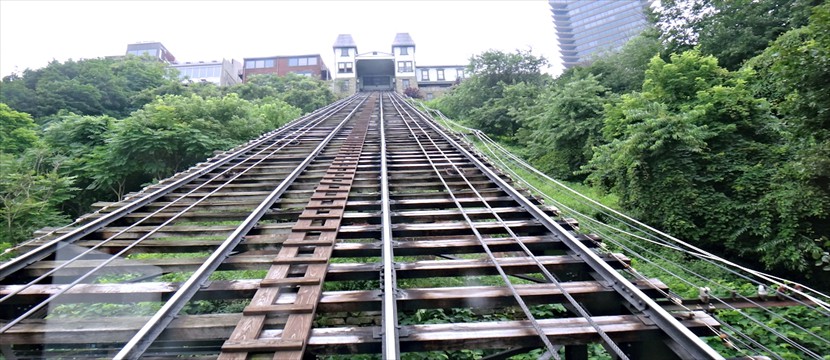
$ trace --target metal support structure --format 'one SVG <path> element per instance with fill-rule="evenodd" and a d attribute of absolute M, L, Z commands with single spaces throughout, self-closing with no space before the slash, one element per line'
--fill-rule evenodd
<path fill-rule="evenodd" d="M 559 359 L 556 351 L 556 347 L 550 341 L 538 321 L 533 315 L 524 300 L 511 282 L 507 274 L 492 251 L 483 239 L 483 237 L 457 198 L 432 159 L 419 139 L 419 135 L 415 133 L 414 129 L 408 124 L 403 116 L 402 108 L 396 104 L 396 109 L 402 117 L 404 123 L 409 130 L 421 151 L 460 212 L 466 223 L 467 223 L 498 272 L 505 284 L 510 290 L 517 303 L 533 327 L 543 344 L 554 354 L 554 358 Z M 461 172 L 443 152 L 439 149 L 444 156 L 445 160 L 449 162 L 463 178 L 464 176 Z M 437 146 L 432 138 L 424 131 L 427 139 L 437 148 Z M 416 126 L 423 131 L 422 127 L 416 123 Z M 410 120 L 416 120 L 410 116 Z"/>
<path fill-rule="evenodd" d="M 73 280 L 69 285 L 40 303 L 29 309 L 22 315 L 7 323 L 0 330 L 1 334 L 24 319 L 35 314 L 42 309 L 52 301 L 76 285 L 84 281 L 98 271 L 122 256 L 142 241 L 148 238 L 165 226 L 175 221 L 177 217 L 198 205 L 212 195 L 220 190 L 221 186 L 209 193 L 208 195 L 189 205 L 175 216 L 168 219 L 163 223 L 145 234 L 128 246 L 122 249 L 87 272 L 79 277 Z M 140 224 L 143 220 L 138 221 L 140 222 L 135 223 L 111 236 L 106 240 L 96 245 L 77 255 L 68 261 L 52 269 L 45 274 L 37 278 L 33 281 L 9 294 L 0 299 L 0 303 L 7 300 L 17 293 L 51 275 L 57 271 L 63 268 L 72 262 L 80 259 L 100 246 L 112 240 L 129 229 Z M 195 192 L 208 183 L 203 183 L 194 189 L 179 197 L 176 201 L 181 199 L 190 194 Z M 224 184 L 230 183 L 234 179 L 240 176 L 241 173 L 235 175 Z M 211 181 L 222 176 L 221 174 L 213 177 Z M 157 210 L 154 214 L 163 210 L 168 204 L 160 210 Z M 256 154 L 264 153 L 264 149 Z M 264 159 L 260 159 L 255 165 L 259 163 Z M 272 151 L 272 154 L 280 149 Z M 230 171 L 226 170 L 223 173 Z"/>
<path fill-rule="evenodd" d="M 208 258 L 199 268 L 134 336 L 125 345 L 113 359 L 138 359 L 149 347 L 179 312 L 239 243 L 273 204 L 288 188 L 293 182 L 317 156 L 360 107 L 365 100 L 364 98 L 318 145 L 299 166 L 294 169 L 287 178 L 283 180 L 214 252 Z"/>
<path fill-rule="evenodd" d="M 615 358 L 711 359 L 719 356 L 693 347 L 696 337 L 716 333 L 722 325 L 703 311 L 662 312 L 653 309 L 669 303 L 667 286 L 655 278 L 633 285 L 620 275 L 631 261 L 623 254 L 600 255 L 591 247 L 599 238 L 574 233 L 576 224 L 556 217 L 559 210 L 541 205 L 526 192 L 513 189 L 506 177 L 466 144 L 394 94 L 373 95 L 352 109 L 366 93 L 244 145 L 246 152 L 229 151 L 145 191 L 149 192 L 225 160 L 209 172 L 75 241 L 78 251 L 98 251 L 116 259 L 100 271 L 102 277 L 87 275 L 108 260 L 102 257 L 44 258 L 12 273 L 0 287 L 4 332 L 0 331 L 0 356 L 26 358 L 82 357 L 151 358 L 195 357 L 234 360 L 253 358 L 298 359 L 340 354 L 369 354 L 386 359 L 400 358 L 401 353 L 441 350 L 490 349 L 492 359 L 508 358 L 544 346 L 543 358 L 587 359 L 588 344 L 600 344 Z M 488 310 L 448 323 L 399 324 L 398 312 L 456 308 Z M 41 311 L 12 325 L 9 319 L 44 303 L 54 304 L 45 320 Z M 529 311 L 540 304 L 562 304 L 572 312 L 565 316 Z M 163 307 L 151 317 L 132 311 L 130 305 L 151 301 Z M 126 309 L 117 313 L 67 313 L 79 307 L 92 310 L 107 303 Z M 421 280 L 435 277 L 463 279 L 463 285 L 445 287 Z M 489 319 L 487 312 L 511 307 L 511 319 Z M 663 315 L 674 316 L 688 335 L 659 321 Z M 137 268 L 151 267 L 158 278 L 142 278 Z M 144 193 L 111 205 L 112 211 L 141 197 Z M 29 250 L 50 240 L 36 239 L 24 246 Z M 183 283 L 173 282 L 167 275 L 191 276 Z M 403 289 L 398 289 L 398 279 L 415 279 Z M 517 285 L 516 277 L 534 281 Z M 197 301 L 212 305 L 190 308 Z M 108 274 L 128 274 L 113 280 Z M 43 300 L 61 295 L 60 301 Z"/>
<path fill-rule="evenodd" d="M 594 252 L 577 239 L 574 235 L 567 231 L 482 162 L 468 150 L 443 131 L 433 120 L 419 111 L 415 110 L 423 120 L 427 122 L 432 129 L 438 133 L 448 142 L 456 148 L 482 172 L 506 192 L 548 229 L 560 240 L 564 242 L 576 256 L 584 261 L 617 291 L 632 307 L 657 324 L 686 354 L 680 354 L 683 358 L 692 359 L 724 359 L 718 353 L 690 331 L 659 305 L 606 263 Z"/>
<path fill-rule="evenodd" d="M 388 171 L 388 165 L 383 106 L 383 96 L 380 98 L 380 130 L 381 190 L 382 242 L 382 252 L 383 270 L 382 274 L 383 294 L 382 307 L 383 331 L 382 350 L 384 359 L 396 359 L 400 357 L 398 332 L 397 305 L 396 294 L 397 288 L 394 265 L 393 243 L 391 225 L 391 216 Z"/>
<path fill-rule="evenodd" d="M 234 151 L 223 158 L 191 173 L 120 208 L 79 227 L 40 246 L 20 256 L 0 265 L 0 279 L 5 278 L 17 271 L 45 258 L 59 249 L 75 242 L 123 217 L 164 196 L 199 177 L 216 169 L 248 151 L 288 130 L 290 126 L 284 126 Z M 298 122 L 338 105 L 346 100 L 344 99 L 293 121 L 289 124 Z"/>

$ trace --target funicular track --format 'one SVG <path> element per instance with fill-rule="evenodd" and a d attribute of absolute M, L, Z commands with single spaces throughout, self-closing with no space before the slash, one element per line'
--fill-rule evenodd
<path fill-rule="evenodd" d="M 253 358 L 298 359 L 340 354 L 371 353 L 389 360 L 408 352 L 487 349 L 492 360 L 543 348 L 545 358 L 587 359 L 587 344 L 600 343 L 615 358 L 650 359 L 701 359 L 721 357 L 697 337 L 711 334 L 719 323 L 703 312 L 667 312 L 657 304 L 666 287 L 657 280 L 632 283 L 615 270 L 628 262 L 623 254 L 599 255 L 591 249 L 598 238 L 573 232 L 578 225 L 526 193 L 512 188 L 502 175 L 394 93 L 359 94 L 319 110 L 233 150 L 221 154 L 121 202 L 109 204 L 72 227 L 57 230 L 27 244 L 19 257 L 0 266 L 0 349 L 6 358 Z M 435 309 L 466 314 L 466 318 L 416 319 Z M 561 311 L 551 311 L 550 304 L 562 304 Z"/>

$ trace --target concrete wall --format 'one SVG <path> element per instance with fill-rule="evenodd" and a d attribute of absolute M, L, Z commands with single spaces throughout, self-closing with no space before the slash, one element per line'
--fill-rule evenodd
<path fill-rule="evenodd" d="M 449 87 L 425 86 L 422 86 L 418 88 L 424 100 L 430 100 L 434 98 L 441 97 L 452 88 Z"/>
<path fill-rule="evenodd" d="M 414 74 L 409 74 L 412 76 L 399 76 L 396 81 L 395 86 L 395 91 L 399 93 L 403 94 L 405 89 L 407 88 L 406 83 L 409 82 L 409 87 L 417 88 L 418 86 L 416 79 Z"/>
<path fill-rule="evenodd" d="M 344 97 L 352 95 L 357 91 L 357 87 L 356 78 L 338 78 L 331 81 L 331 89 L 336 95 L 340 97 Z"/>

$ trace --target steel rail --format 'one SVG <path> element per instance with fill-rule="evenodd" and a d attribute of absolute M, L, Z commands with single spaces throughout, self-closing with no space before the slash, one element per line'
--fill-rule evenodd
<path fill-rule="evenodd" d="M 440 181 L 457 207 L 482 247 L 488 256 L 507 287 L 531 324 L 535 331 L 546 347 L 555 358 L 559 360 L 558 352 L 558 348 L 551 343 L 541 326 L 531 312 L 527 305 L 517 291 L 499 262 L 497 258 L 483 239 L 483 237 L 457 198 L 421 142 L 412 127 L 408 124 L 403 112 L 400 104 L 392 101 L 404 124 L 412 135 L 418 146 Z M 410 114 L 410 121 L 415 122 L 415 120 Z M 436 143 L 432 142 L 433 146 L 437 147 Z"/>
<path fill-rule="evenodd" d="M 784 279 L 743 267 L 704 251 L 670 235 L 653 228 L 625 214 L 597 202 L 549 177 L 509 152 L 478 130 L 467 128 L 475 133 L 477 137 L 490 142 L 501 151 L 507 154 L 509 158 L 530 171 L 564 188 L 569 192 L 587 201 L 595 211 L 598 207 L 605 210 L 599 211 L 627 225 L 645 232 L 649 237 L 664 242 L 664 246 L 675 246 L 668 243 L 666 239 L 674 241 L 681 245 L 691 248 L 693 251 L 683 250 L 690 254 L 726 269 L 724 265 L 728 265 L 770 282 L 776 284 L 808 299 L 825 310 L 828 309 L 828 304 L 806 293 L 810 292 L 820 296 L 828 296 L 801 284 L 794 283 Z M 735 272 L 735 270 L 728 269 L 734 274 L 758 285 L 767 285 Z M 616 214 L 638 225 L 633 225 L 611 214 Z M 445 116 L 438 111 L 443 119 L 448 120 Z M 652 233 L 663 236 L 664 238 L 658 237 Z M 804 306 L 813 307 L 804 302 Z M 647 232 L 642 229 L 652 231 Z M 826 315 L 825 311 L 821 312 Z"/>
<path fill-rule="evenodd" d="M 268 157 L 263 157 L 242 172 L 238 173 L 224 183 L 161 224 L 139 238 L 84 274 L 75 279 L 59 291 L 53 294 L 24 313 L 6 324 L 0 330 L 0 335 L 21 321 L 37 312 L 47 305 L 96 272 L 114 261 L 137 245 L 151 236 L 164 227 L 176 220 L 181 215 L 192 209 L 249 170 L 264 161 Z M 100 243 L 73 258 L 73 261 L 78 259 L 101 246 L 152 216 L 172 205 L 175 201 L 170 203 L 127 228 L 122 230 Z M 227 169 L 194 189 L 176 199 L 177 201 L 198 190 L 231 169 Z M 49 270 L 46 274 L 36 278 L 35 282 L 40 280 L 67 266 L 70 262 L 61 263 L 58 267 Z M 279 145 L 279 141 L 237 163 L 234 167 L 239 165 L 272 147 Z M 32 285 L 34 281 L 4 297 L 3 300 L 10 298 L 15 294 Z M 268 155 L 272 155 L 284 147 L 286 143 L 284 143 Z M 309 127 L 299 135 L 295 136 L 294 140 L 311 129 L 314 125 Z M 323 118 L 318 125 L 327 118 Z M 328 116 L 334 115 L 333 111 Z M 298 130 L 291 133 L 296 134 Z"/>
<path fill-rule="evenodd" d="M 266 212 L 328 144 L 334 138 L 368 98 L 364 96 L 357 105 L 318 145 L 289 175 L 277 186 L 237 228 L 182 285 L 145 325 L 135 334 L 115 356 L 114 359 L 138 359 L 145 352 L 185 305 L 198 291 L 209 277 L 230 254 L 233 249 L 242 241 L 244 237 L 257 223 Z"/>
<path fill-rule="evenodd" d="M 572 251 L 595 271 L 635 309 L 651 320 L 669 336 L 685 353 L 677 355 L 687 359 L 722 359 L 724 358 L 679 322 L 672 315 L 607 264 L 594 252 L 582 243 L 572 234 L 558 224 L 470 152 L 442 130 L 432 119 L 418 110 L 412 109 L 435 131 L 458 150 L 489 178 L 500 186 L 507 194 L 518 202 Z"/>
<path fill-rule="evenodd" d="M 228 154 L 223 158 L 199 169 L 198 165 L 186 171 L 193 171 L 188 175 L 183 177 L 123 206 L 118 209 L 81 226 L 38 247 L 22 255 L 0 265 L 0 279 L 4 279 L 17 271 L 45 258 L 54 252 L 81 239 L 81 238 L 106 226 L 128 214 L 133 212 L 207 173 L 214 170 L 256 147 L 280 135 L 294 125 L 348 100 L 347 98 L 315 111 L 303 117 L 294 120 L 281 128 L 265 134 L 259 138 Z"/>
<path fill-rule="evenodd" d="M 397 291 L 396 276 L 394 266 L 393 241 L 391 223 L 390 193 L 389 188 L 387 148 L 385 130 L 385 120 L 383 106 L 383 94 L 381 94 L 379 106 L 380 112 L 379 120 L 380 124 L 381 195 L 382 237 L 382 281 L 383 285 L 382 314 L 382 328 L 383 332 L 382 349 L 383 359 L 395 359 L 400 358 L 396 293 Z"/>
<path fill-rule="evenodd" d="M 578 313 L 581 316 L 595 329 L 600 337 L 617 356 L 621 359 L 628 360 L 629 358 L 620 348 L 594 320 L 584 307 L 576 301 L 570 293 L 564 288 L 559 280 L 546 268 L 526 245 L 520 240 L 518 235 L 505 222 L 499 214 L 493 209 L 489 203 L 471 183 L 444 151 L 437 146 L 427 131 L 423 129 L 420 125 L 416 123 L 417 126 L 449 164 L 457 171 L 462 179 L 471 190 L 480 200 L 485 207 L 496 220 L 508 233 L 514 242 L 521 248 L 525 255 L 532 259 L 543 275 L 549 282 L 554 284 L 557 288 Z M 551 352 L 552 356 L 556 356 Z"/>
<path fill-rule="evenodd" d="M 709 304 L 709 306 L 720 307 L 737 311 L 742 315 L 769 331 L 794 347 L 813 358 L 819 358 L 816 353 L 799 344 L 788 337 L 766 326 L 753 317 L 742 312 L 737 307 L 733 307 L 731 303 L 716 296 L 711 296 L 712 299 L 717 300 L 720 304 Z M 761 304 L 748 297 L 738 294 L 737 296 L 753 306 L 753 308 L 759 308 L 770 314 L 773 317 L 781 320 L 789 324 L 798 330 L 812 336 L 822 343 L 830 343 L 827 339 L 826 339 L 787 318 L 780 315 Z M 614 242 L 614 236 L 600 231 L 599 234 L 603 238 L 613 242 L 629 253 L 657 267 L 668 274 L 695 288 L 700 287 L 700 284 L 695 284 L 654 262 L 621 243 L 622 238 Z M 590 217 L 580 214 L 585 219 L 602 226 L 607 227 L 614 231 L 636 237 L 646 241 L 654 242 L 650 240 L 642 237 L 597 221 Z M 697 278 L 721 288 L 734 292 L 734 290 L 724 286 L 693 271 L 681 266 L 682 270 Z M 757 285 L 761 283 L 721 264 L 718 262 L 709 262 L 713 265 Z M 782 296 L 801 305 L 805 306 L 826 316 L 826 313 L 822 310 L 787 294 L 782 294 Z M 650 250 L 628 240 L 627 242 L 642 249 L 658 258 L 666 259 Z M 672 247 L 674 246 L 669 244 L 665 240 L 650 234 L 645 234 L 667 246 Z M 635 227 L 629 224 L 624 220 L 616 217 L 612 214 L 606 213 L 610 217 L 630 226 Z M 633 275 L 645 279 L 645 277 L 629 267 L 625 265 Z M 691 311 L 693 310 L 681 304 L 676 306 L 686 311 Z M 500 159 L 497 160 L 512 173 L 516 174 Z M 708 260 L 707 258 L 695 253 L 690 254 L 704 260 Z M 540 193 L 532 184 L 525 183 L 528 187 Z M 489 146 L 485 141 L 484 146 L 493 153 Z M 544 198 L 557 202 L 548 196 L 543 194 Z M 603 210 L 588 204 L 592 208 L 602 212 Z M 714 329 L 712 329 L 715 335 L 720 333 Z M 664 294 L 668 298 L 672 297 L 668 294 Z M 675 248 L 675 250 L 684 251 L 684 250 Z M 670 309 L 666 306 L 663 306 L 664 309 Z M 626 263 L 620 261 L 621 265 Z M 573 210 L 565 206 L 566 209 Z M 483 140 L 482 136 L 478 136 Z M 746 336 L 742 333 L 739 334 Z"/>
<path fill-rule="evenodd" d="M 249 156 L 182 195 L 141 219 L 121 230 L 82 252 L 67 260 L 31 281 L 0 298 L 0 304 L 33 285 L 46 278 L 113 240 L 120 235 L 141 224 L 146 220 L 162 212 L 174 204 L 210 184 L 215 180 L 223 177 L 237 167 L 272 148 L 278 145 L 271 153 L 247 167 L 242 171 L 237 173 L 219 186 L 183 209 L 139 238 L 135 240 L 113 256 L 110 260 L 96 267 L 80 278 L 75 280 L 70 286 L 78 283 L 110 262 L 131 249 L 180 217 L 187 212 L 195 207 L 208 198 L 221 190 L 226 186 L 283 148 L 290 142 L 295 140 L 326 119 L 342 107 L 338 106 L 333 111 L 324 113 L 317 123 L 312 121 L 291 132 L 292 139 L 281 146 L 279 141 Z M 57 294 L 45 300 L 45 304 L 61 294 Z M 8 323 L 0 330 L 1 334 L 9 327 Z M 348 105 L 344 102 L 343 107 Z"/>
<path fill-rule="evenodd" d="M 732 306 L 728 301 L 715 296 L 711 296 L 712 299 L 716 300 L 721 304 L 709 306 L 719 306 L 737 311 L 742 315 L 759 325 L 791 345 L 798 350 L 815 359 L 820 359 L 819 355 L 781 333 L 774 330 L 753 317 L 742 312 L 737 308 Z M 751 304 L 753 308 L 759 308 L 770 314 L 773 317 L 781 320 L 789 324 L 798 330 L 810 335 L 819 341 L 825 343 L 830 343 L 827 339 L 825 339 L 800 325 L 780 315 L 761 304 L 745 296 L 738 294 L 738 297 Z M 700 287 L 700 284 L 695 284 L 655 263 L 649 259 L 621 243 L 622 239 L 614 241 L 614 237 L 609 234 L 599 233 L 602 237 L 611 241 L 620 246 L 629 253 L 651 264 L 656 266 L 666 273 L 693 287 Z M 693 271 L 682 267 L 681 269 L 693 276 L 713 285 L 729 291 L 734 291 L 734 290 L 724 286 Z M 757 285 L 762 283 L 756 281 L 725 266 L 717 262 L 711 262 L 711 264 Z M 823 311 L 784 293 L 785 297 L 809 308 L 825 315 Z M 642 249 L 658 258 L 665 260 L 662 256 L 635 243 L 629 241 L 627 242 Z M 640 238 L 646 241 L 651 241 L 634 234 L 632 234 L 620 229 L 610 227 L 612 230 Z M 663 239 L 647 234 L 654 239 L 663 243 L 667 246 L 672 246 Z M 616 217 L 612 214 L 605 213 L 612 218 L 630 226 L 624 220 Z M 586 219 L 603 226 L 609 226 L 588 217 L 581 215 Z M 708 259 L 693 252 L 693 256 L 706 260 Z M 681 304 L 680 306 L 686 311 L 691 311 L 693 310 Z M 533 190 L 540 191 L 530 184 L 526 184 Z M 634 271 L 634 275 L 644 278 L 644 276 Z M 593 208 L 602 212 L 602 210 L 588 204 Z M 485 146 L 489 149 L 490 147 L 485 141 Z M 503 166 L 507 166 L 503 162 L 499 159 Z M 718 334 L 719 333 L 713 329 L 713 333 Z M 684 251 L 681 248 L 675 250 Z M 551 199 L 546 194 L 546 198 Z"/>

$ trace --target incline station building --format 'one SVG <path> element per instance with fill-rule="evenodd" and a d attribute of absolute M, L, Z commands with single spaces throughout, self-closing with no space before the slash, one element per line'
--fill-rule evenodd
<path fill-rule="evenodd" d="M 354 40 L 350 34 L 340 34 L 333 45 L 334 55 L 336 66 L 334 72 L 334 90 L 342 94 L 348 94 L 360 91 L 392 90 L 401 93 L 408 88 L 418 88 L 428 99 L 438 93 L 442 92 L 465 77 L 465 65 L 433 66 L 418 66 L 415 59 L 416 45 L 409 33 L 397 33 L 391 45 L 391 52 L 375 51 L 360 53 Z"/>
<path fill-rule="evenodd" d="M 235 60 L 180 62 L 159 42 L 150 42 L 129 44 L 126 54 L 150 56 L 177 69 L 183 82 L 211 82 L 222 86 L 226 86 L 248 81 L 251 76 L 262 74 L 273 74 L 280 76 L 293 73 L 331 82 L 333 91 L 342 95 L 349 95 L 362 91 L 395 91 L 402 94 L 408 88 L 417 88 L 426 99 L 430 99 L 444 92 L 465 78 L 466 65 L 453 65 L 419 66 L 416 62 L 416 45 L 409 33 L 397 33 L 392 41 L 390 52 L 374 51 L 360 53 L 354 40 L 350 34 L 340 34 L 333 45 L 334 57 L 334 67 L 330 70 L 320 54 L 292 55 L 278 55 L 263 57 L 247 57 L 241 62 Z"/>

